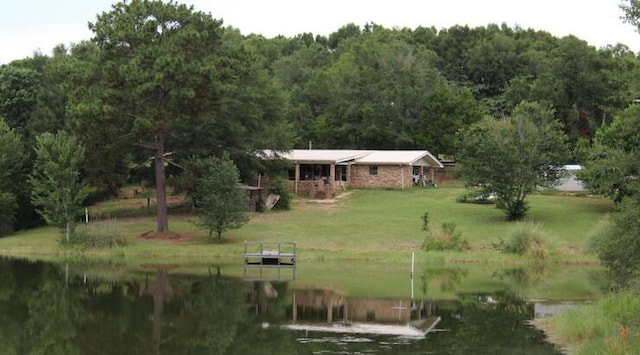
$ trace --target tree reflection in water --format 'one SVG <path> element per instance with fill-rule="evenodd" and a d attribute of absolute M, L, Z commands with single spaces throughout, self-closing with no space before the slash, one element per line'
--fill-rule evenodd
<path fill-rule="evenodd" d="M 335 353 L 413 354 L 426 353 L 455 353 L 496 354 L 529 353 L 556 354 L 554 347 L 545 342 L 543 334 L 525 324 L 532 316 L 533 306 L 512 294 L 462 295 L 451 301 L 429 300 L 429 316 L 434 313 L 443 319 L 437 327 L 447 331 L 431 333 L 422 339 L 369 335 L 351 336 L 283 330 L 278 327 L 264 328 L 263 323 L 278 324 L 291 321 L 295 314 L 302 320 L 302 314 L 294 312 L 295 294 L 305 294 L 306 290 L 287 290 L 288 283 L 247 282 L 241 279 L 224 275 L 214 266 L 204 275 L 180 274 L 168 266 L 151 267 L 131 272 L 116 264 L 70 264 L 69 268 L 57 264 L 0 258 L 0 354 L 290 354 Z M 359 314 L 358 305 L 376 305 L 411 304 L 406 300 L 350 300 L 345 296 L 339 301 L 351 308 L 317 318 L 332 321 Z M 432 274 L 433 281 L 425 280 L 424 291 L 428 290 L 427 283 L 452 290 L 466 274 L 449 270 Z M 384 313 L 380 310 L 376 315 L 379 322 L 385 318 Z M 426 300 L 415 300 L 419 306 L 427 304 Z M 369 315 L 362 309 L 364 320 Z"/>

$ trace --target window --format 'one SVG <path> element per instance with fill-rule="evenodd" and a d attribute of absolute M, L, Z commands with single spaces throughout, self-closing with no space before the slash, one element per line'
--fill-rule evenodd
<path fill-rule="evenodd" d="M 376 166 L 369 166 L 369 174 L 372 175 L 377 175 L 378 173 L 378 167 Z"/>

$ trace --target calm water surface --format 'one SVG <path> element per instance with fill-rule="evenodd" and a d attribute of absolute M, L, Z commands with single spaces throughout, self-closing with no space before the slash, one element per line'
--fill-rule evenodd
<path fill-rule="evenodd" d="M 556 299 L 553 304 L 527 299 L 523 286 L 531 281 L 531 275 L 519 270 L 494 271 L 488 278 L 493 284 L 487 289 L 488 280 L 475 285 L 463 281 L 470 276 L 464 272 L 425 270 L 412 291 L 414 296 L 367 295 L 365 291 L 344 290 L 338 285 L 328 286 L 326 281 L 315 285 L 312 277 L 301 272 L 291 281 L 247 280 L 241 272 L 227 272 L 219 266 L 191 267 L 168 265 L 125 266 L 115 263 L 53 263 L 0 258 L 0 354 L 341 354 L 560 354 L 559 349 L 546 341 L 543 333 L 526 324 L 532 319 L 550 313 L 566 305 Z M 387 335 L 351 332 L 357 324 L 404 327 L 412 323 L 411 330 L 432 328 L 425 336 Z M 322 327 L 341 328 L 344 332 L 325 331 Z M 292 323 L 304 327 L 298 330 L 287 329 Z M 440 298 L 428 296 L 445 294 L 450 296 Z"/>

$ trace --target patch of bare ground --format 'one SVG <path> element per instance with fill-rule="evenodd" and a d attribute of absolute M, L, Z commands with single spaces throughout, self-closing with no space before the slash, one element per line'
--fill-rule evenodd
<path fill-rule="evenodd" d="M 168 241 L 178 244 L 188 242 L 198 237 L 198 232 L 183 232 L 179 233 L 175 232 L 160 232 L 148 231 L 141 234 L 140 237 L 143 239 L 151 240 Z"/>
<path fill-rule="evenodd" d="M 584 254 L 582 249 L 577 247 L 569 246 L 565 246 L 563 247 L 559 247 L 556 249 L 560 254 L 569 255 L 580 255 Z"/>
<path fill-rule="evenodd" d="M 400 251 L 420 251 L 421 244 L 419 242 L 409 241 L 394 241 L 392 245 L 386 244 L 383 247 L 374 245 L 368 246 L 360 246 L 358 247 L 361 252 L 376 252 L 393 251 L 391 252 Z"/>
<path fill-rule="evenodd" d="M 293 201 L 297 208 L 306 209 L 310 209 L 314 208 L 319 209 L 326 211 L 336 211 L 340 210 L 343 206 L 343 200 L 354 192 L 351 191 L 340 194 L 330 199 L 297 199 Z"/>

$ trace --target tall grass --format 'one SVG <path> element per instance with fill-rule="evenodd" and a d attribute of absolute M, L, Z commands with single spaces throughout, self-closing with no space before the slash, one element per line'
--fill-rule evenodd
<path fill-rule="evenodd" d="M 468 242 L 462 238 L 462 233 L 456 230 L 456 225 L 448 222 L 444 222 L 439 230 L 432 231 L 427 228 L 427 234 L 420 249 L 427 251 L 434 251 L 449 250 L 462 251 L 469 248 Z"/>
<path fill-rule="evenodd" d="M 545 260 L 553 250 L 544 231 L 540 224 L 528 222 L 518 222 L 511 234 L 511 239 L 506 242 L 501 242 L 499 247 L 503 252 L 521 255 L 528 255 L 540 260 Z"/>
<path fill-rule="evenodd" d="M 79 225 L 71 235 L 68 244 L 79 246 L 83 248 L 109 248 L 122 247 L 127 245 L 127 239 L 122 229 L 114 219 L 85 225 Z"/>
<path fill-rule="evenodd" d="M 635 354 L 640 348 L 640 339 L 637 334 L 640 329 L 640 298 L 637 293 L 631 292 L 612 294 L 591 305 L 582 305 L 543 321 L 544 326 L 548 331 L 558 342 L 567 346 L 572 349 L 572 353 L 579 354 Z"/>

